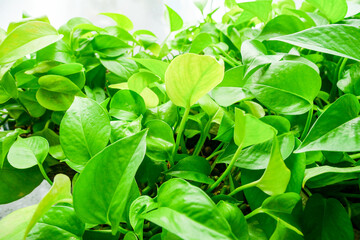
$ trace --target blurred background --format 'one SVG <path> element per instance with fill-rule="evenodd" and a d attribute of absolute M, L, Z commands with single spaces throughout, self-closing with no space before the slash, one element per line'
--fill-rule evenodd
<path fill-rule="evenodd" d="M 135 30 L 146 29 L 155 33 L 160 39 L 164 39 L 168 32 L 168 27 L 164 18 L 164 4 L 168 5 L 172 8 L 183 18 L 185 25 L 194 24 L 202 19 L 201 12 L 195 6 L 193 2 L 198 0 L 0 0 L 0 27 L 6 29 L 9 23 L 13 21 L 20 21 L 23 12 L 33 17 L 38 17 L 44 15 L 48 16 L 52 25 L 58 28 L 72 17 L 84 17 L 89 19 L 96 25 L 102 27 L 112 23 L 112 19 L 97 14 L 104 12 L 113 12 L 123 14 L 127 16 L 133 21 Z M 222 6 L 225 0 L 208 0 L 207 8 L 205 9 L 205 13 L 209 13 L 213 9 L 220 8 L 214 16 L 222 16 L 225 10 Z M 348 16 L 354 11 L 351 5 L 355 2 L 360 2 L 360 0 L 348 0 L 349 6 Z M 299 7 L 304 0 L 294 0 Z M 237 0 L 237 2 L 245 2 L 251 0 Z M 277 0 L 273 0 L 275 3 Z"/>
<path fill-rule="evenodd" d="M 96 25 L 101 27 L 113 23 L 108 17 L 97 14 L 104 12 L 112 12 L 124 14 L 130 18 L 134 24 L 134 29 L 147 29 L 155 33 L 161 39 L 165 38 L 168 32 L 168 28 L 164 18 L 164 4 L 168 5 L 176 11 L 183 19 L 185 24 L 193 24 L 202 19 L 201 12 L 195 6 L 193 2 L 197 0 L 0 0 L 0 27 L 6 29 L 9 23 L 20 20 L 23 12 L 33 17 L 45 15 L 49 17 L 51 24 L 57 28 L 64 24 L 72 17 L 84 17 L 89 19 Z M 225 0 L 209 0 L 205 13 L 208 13 L 212 9 L 220 8 L 217 13 L 218 16 L 222 16 L 225 10 L 221 7 Z M 297 4 L 303 0 L 296 0 Z M 245 0 L 237 1 L 240 2 Z"/>
<path fill-rule="evenodd" d="M 134 29 L 147 29 L 153 32 L 160 38 L 164 38 L 168 31 L 164 17 L 164 3 L 168 5 L 181 15 L 185 23 L 194 23 L 202 18 L 201 13 L 195 6 L 192 0 L 170 0 L 166 1 L 162 0 L 0 0 L 0 27 L 6 29 L 9 22 L 20 20 L 23 12 L 34 17 L 44 15 L 48 16 L 52 25 L 58 27 L 65 23 L 72 17 L 84 17 L 90 20 L 96 25 L 101 27 L 106 25 L 112 23 L 112 20 L 105 16 L 97 15 L 103 12 L 112 12 L 124 14 L 132 20 L 134 24 Z M 224 0 L 213 0 L 213 7 L 221 6 Z M 210 8 L 211 0 L 208 7 Z"/>

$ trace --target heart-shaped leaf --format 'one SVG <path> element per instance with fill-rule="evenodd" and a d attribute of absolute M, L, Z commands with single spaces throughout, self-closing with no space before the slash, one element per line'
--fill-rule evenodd
<path fill-rule="evenodd" d="M 165 76 L 166 91 L 170 99 L 175 105 L 187 108 L 194 104 L 202 97 L 222 81 L 224 74 L 224 67 L 219 64 L 215 59 L 209 56 L 202 56 L 189 53 L 177 57 L 172 61 L 167 70 Z M 185 89 L 184 86 L 188 86 Z"/>
<path fill-rule="evenodd" d="M 360 117 L 358 117 L 360 110 L 360 105 L 358 99 L 353 95 L 347 94 L 341 97 L 324 111 L 313 125 L 308 134 L 296 152 L 317 151 L 317 150 L 330 151 L 336 151 L 347 152 L 360 151 L 360 136 L 355 134 L 360 128 Z"/>
<path fill-rule="evenodd" d="M 37 207 L 32 217 L 27 226 L 23 239 L 25 240 L 28 234 L 42 216 L 44 216 L 51 207 L 56 204 L 62 202 L 68 203 L 72 203 L 71 184 L 70 180 L 67 176 L 62 174 L 57 174 L 54 179 L 54 183 L 50 190 L 40 202 Z"/>
<path fill-rule="evenodd" d="M 32 136 L 34 137 L 22 138 L 19 137 L 15 143 L 11 147 L 8 154 L 8 160 L 11 165 L 16 168 L 21 169 L 26 169 L 34 166 L 38 164 L 41 166 L 48 154 L 49 150 L 49 145 L 48 141 L 44 138 L 39 136 Z"/>
<path fill-rule="evenodd" d="M 55 29 L 49 23 L 38 21 L 30 21 L 19 26 L 12 31 L 3 41 L 0 46 L 0 64 L 10 63 L 29 54 L 37 51 L 61 39 L 61 37 Z"/>
<path fill-rule="evenodd" d="M 236 239 L 227 221 L 221 214 L 211 199 L 200 189 L 181 179 L 171 179 L 159 187 L 157 199 L 158 208 L 143 215 L 144 218 L 162 227 L 184 239 L 194 240 L 199 239 L 217 240 L 218 239 Z"/>
<path fill-rule="evenodd" d="M 111 224 L 114 234 L 117 231 L 119 224 L 123 217 L 133 183 L 136 172 L 144 157 L 146 148 L 146 137 L 147 131 L 143 131 L 132 136 L 121 139 L 107 147 L 92 158 L 85 167 L 77 181 L 74 188 L 74 206 L 77 213 L 80 218 L 87 223 L 100 224 Z M 102 194 L 94 194 L 95 191 Z M 89 185 L 90 181 L 94 184 Z"/>
<path fill-rule="evenodd" d="M 288 35 L 273 38 L 270 40 L 282 41 L 293 45 L 312 50 L 321 52 L 352 59 L 360 62 L 360 50 L 358 47 L 360 44 L 360 29 L 354 26 L 335 24 L 337 25 L 328 25 L 320 26 L 308 29 L 303 31 Z"/>
<path fill-rule="evenodd" d="M 321 79 L 318 73 L 314 69 L 303 63 L 292 61 L 280 61 L 272 64 L 267 68 L 263 68 L 257 71 L 257 73 L 252 76 L 248 85 L 249 89 L 260 102 L 271 109 L 281 114 L 294 115 L 302 114 L 308 111 L 312 108 L 314 98 L 315 98 L 320 90 L 321 84 Z"/>
<path fill-rule="evenodd" d="M 104 148 L 106 147 L 110 138 L 111 129 L 110 122 L 107 112 L 96 102 L 88 98 L 84 98 L 76 97 L 73 103 L 64 116 L 60 125 L 60 142 L 66 156 L 73 162 L 79 164 L 84 164 L 92 157 Z"/>

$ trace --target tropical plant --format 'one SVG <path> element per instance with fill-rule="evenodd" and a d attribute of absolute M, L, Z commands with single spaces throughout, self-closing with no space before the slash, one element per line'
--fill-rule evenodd
<path fill-rule="evenodd" d="M 0 204 L 10 203 L 28 194 L 45 179 L 53 186 L 38 204 L 15 211 L 0 221 L 0 240 L 82 239 L 219 240 L 277 239 L 352 240 L 355 232 L 360 230 L 360 192 L 359 188 L 360 160 L 360 15 L 347 16 L 348 4 L 345 0 L 306 0 L 299 9 L 292 0 L 259 0 L 238 3 L 234 0 L 225 0 L 224 6 L 227 10 L 220 22 L 214 19 L 215 10 L 206 15 L 207 0 L 198 0 L 194 2 L 205 18 L 200 24 L 185 27 L 180 16 L 167 5 L 165 11 L 169 26 L 169 37 L 161 44 L 155 34 L 147 30 L 133 30 L 133 24 L 126 16 L 115 13 L 101 13 L 115 21 L 114 25 L 102 28 L 83 18 L 73 18 L 58 29 L 51 26 L 47 17 L 27 18 L 9 24 L 8 29 L 0 31 Z M 360 9 L 357 4 L 348 2 L 354 8 Z"/>

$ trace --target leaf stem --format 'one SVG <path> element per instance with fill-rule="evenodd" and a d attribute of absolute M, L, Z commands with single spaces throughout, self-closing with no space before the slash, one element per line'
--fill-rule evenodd
<path fill-rule="evenodd" d="M 352 159 L 356 159 L 360 158 L 360 153 L 356 153 L 356 154 L 349 155 L 350 158 Z"/>
<path fill-rule="evenodd" d="M 229 60 L 225 57 L 221 55 L 219 57 L 230 65 L 230 66 L 234 67 L 238 66 L 236 65 L 231 61 Z"/>
<path fill-rule="evenodd" d="M 141 191 L 142 195 L 147 195 L 152 189 L 149 185 L 147 186 Z"/>
<path fill-rule="evenodd" d="M 216 45 L 212 45 L 212 47 L 216 48 L 219 52 L 225 56 L 226 58 L 227 59 L 232 62 L 232 64 L 236 65 L 234 67 L 241 65 L 241 63 L 232 57 L 227 53 L 219 47 Z M 229 64 L 231 65 L 230 62 Z"/>
<path fill-rule="evenodd" d="M 196 145 L 195 149 L 193 153 L 194 156 L 198 156 L 201 151 L 202 148 L 206 140 L 207 135 L 210 129 L 211 124 L 211 120 L 210 118 L 206 125 L 203 132 L 202 133 L 199 140 Z"/>
<path fill-rule="evenodd" d="M 241 186 L 237 188 L 228 194 L 228 196 L 232 196 L 238 193 L 239 192 L 252 187 L 255 187 L 258 182 L 259 181 L 255 181 L 250 183 L 249 183 Z"/>
<path fill-rule="evenodd" d="M 179 129 L 176 137 L 175 148 L 173 149 L 172 156 L 169 162 L 171 166 L 174 165 L 174 161 L 175 155 L 179 147 L 182 136 L 187 120 L 190 111 L 190 107 L 186 107 L 185 110 L 184 114 L 180 123 Z"/>
<path fill-rule="evenodd" d="M 208 192 L 210 192 L 214 190 L 225 178 L 231 171 L 237 159 L 241 152 L 242 148 L 242 144 L 240 144 L 237 149 L 235 153 L 232 158 L 230 163 L 222 175 L 218 178 L 216 182 L 212 184 L 208 190 Z"/>
<path fill-rule="evenodd" d="M 7 114 L 5 118 L 1 120 L 0 125 L 1 126 L 6 123 L 6 122 L 9 118 L 9 114 L 8 116 Z"/>
<path fill-rule="evenodd" d="M 226 150 L 224 149 L 220 149 L 222 150 L 215 151 L 209 156 L 205 159 L 208 161 L 212 159 L 212 158 L 220 154 Z"/>
<path fill-rule="evenodd" d="M 245 216 L 245 218 L 246 220 L 254 216 L 259 213 L 263 212 L 261 208 L 258 208 L 256 209 Z"/>
<path fill-rule="evenodd" d="M 51 185 L 53 185 L 53 183 L 49 178 L 46 173 L 46 172 L 43 167 L 42 164 L 38 164 L 40 171 L 46 181 Z"/>
<path fill-rule="evenodd" d="M 329 101 L 332 102 L 334 101 L 336 97 L 337 83 L 340 79 L 345 66 L 346 66 L 347 58 L 341 58 L 338 62 L 336 67 L 335 74 L 332 84 L 331 90 L 330 92 Z"/>
<path fill-rule="evenodd" d="M 302 132 L 300 140 L 303 141 L 307 134 L 311 124 L 311 122 L 313 115 L 313 107 L 309 110 L 308 114 L 307 119 L 303 132 Z"/>

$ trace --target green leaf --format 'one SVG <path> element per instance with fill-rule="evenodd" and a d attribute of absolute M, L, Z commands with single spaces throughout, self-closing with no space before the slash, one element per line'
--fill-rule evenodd
<path fill-rule="evenodd" d="M 218 105 L 225 107 L 228 107 L 240 101 L 248 99 L 252 97 L 251 93 L 247 90 L 243 88 L 239 87 L 216 87 L 211 91 L 211 95 Z"/>
<path fill-rule="evenodd" d="M 170 64 L 159 60 L 153 59 L 148 59 L 132 58 L 132 60 L 142 65 L 153 73 L 160 77 L 163 81 L 165 78 L 165 73 L 169 65 Z"/>
<path fill-rule="evenodd" d="M 360 95 L 360 63 L 357 63 L 353 65 L 352 64 L 351 68 L 346 71 L 342 79 L 340 79 L 337 83 L 338 88 L 342 90 L 345 93 L 350 93 L 355 95 L 358 96 Z"/>
<path fill-rule="evenodd" d="M 360 128 L 360 117 L 358 117 L 360 110 L 360 105 L 358 100 L 354 95 L 346 94 L 341 97 L 327 108 L 316 121 L 310 130 L 308 134 L 296 152 L 317 151 L 317 150 L 330 151 L 351 152 L 360 151 L 360 136 L 355 134 Z"/>
<path fill-rule="evenodd" d="M 129 78 L 128 81 L 128 85 L 129 89 L 134 91 L 140 94 L 144 89 L 153 83 L 157 82 L 161 79 L 159 77 L 152 73 L 143 71 L 145 72 L 140 72 L 136 73 Z"/>
<path fill-rule="evenodd" d="M 115 59 L 107 59 L 101 58 L 100 60 L 103 66 L 113 73 L 120 77 L 124 79 L 127 79 L 131 77 L 131 76 L 138 68 L 135 62 L 132 60 L 125 57 L 120 56 L 119 58 Z"/>
<path fill-rule="evenodd" d="M 267 124 L 250 114 L 246 114 L 245 117 L 245 123 L 246 129 L 244 129 L 245 133 L 243 145 L 244 148 L 248 146 L 264 142 L 269 140 L 273 138 L 277 135 L 277 130 L 271 126 Z M 236 124 L 235 122 L 235 126 L 234 139 L 236 135 Z"/>
<path fill-rule="evenodd" d="M 71 75 L 84 71 L 83 65 L 78 63 L 69 63 L 67 64 L 62 64 L 54 67 L 50 69 L 47 73 L 50 74 L 65 76 Z"/>
<path fill-rule="evenodd" d="M 248 40 L 243 42 L 241 46 L 241 50 L 242 62 L 245 64 L 249 65 L 258 57 L 267 55 L 267 50 L 263 43 L 257 40 L 253 39 L 254 40 Z M 268 34 L 266 33 L 273 30 L 271 29 L 276 27 L 271 27 L 272 25 L 272 21 L 270 21 L 264 28 L 262 32 L 262 34 L 265 30 L 265 36 Z M 245 72 L 243 67 L 241 67 L 242 69 L 241 74 L 243 78 L 245 73 Z M 270 30 L 266 30 L 268 25 L 270 26 Z M 228 72 L 232 71 L 232 69 L 231 69 L 226 72 Z M 262 37 L 260 33 L 260 35 L 258 38 Z"/>
<path fill-rule="evenodd" d="M 49 24 L 44 22 L 34 21 L 25 23 L 14 29 L 3 41 L 0 46 L 0 64 L 10 63 L 29 54 L 37 51 L 59 40 L 61 37 L 56 30 Z"/>
<path fill-rule="evenodd" d="M 183 21 L 181 17 L 171 8 L 167 5 L 165 3 L 166 10 L 165 14 L 168 19 L 170 27 L 170 31 L 172 32 L 177 31 L 181 29 L 183 25 Z"/>
<path fill-rule="evenodd" d="M 333 23 L 343 20 L 347 13 L 348 9 L 348 8 L 346 0 L 306 0 L 306 2 L 319 9 L 322 14 L 323 14 Z"/>
<path fill-rule="evenodd" d="M 18 93 L 15 80 L 12 75 L 8 72 L 6 72 L 2 77 L 0 74 L 0 104 L 7 102 L 9 99 L 14 98 L 16 99 L 18 97 Z"/>
<path fill-rule="evenodd" d="M 129 217 L 131 225 L 135 232 L 139 238 L 141 240 L 143 239 L 143 234 L 144 220 L 141 215 L 156 207 L 156 204 L 153 199 L 146 195 L 139 197 L 135 200 L 132 202 L 129 213 Z"/>
<path fill-rule="evenodd" d="M 189 53 L 176 57 L 170 64 L 166 72 L 165 81 L 167 93 L 171 101 L 176 105 L 187 108 L 194 104 L 203 96 L 211 90 L 222 81 L 224 74 L 224 67 L 219 64 L 215 59 L 209 56 L 203 56 Z M 185 89 L 184 86 L 188 86 Z"/>
<path fill-rule="evenodd" d="M 116 121 L 112 121 L 110 122 L 111 126 L 111 134 L 110 139 L 111 143 L 115 142 L 120 139 L 126 137 L 133 135 L 141 131 L 142 126 L 141 124 L 142 118 L 140 115 L 140 117 L 131 122 L 122 120 Z"/>
<path fill-rule="evenodd" d="M 42 165 L 49 152 L 49 143 L 45 138 L 37 136 L 32 136 L 34 137 L 22 138 L 19 137 L 15 143 L 11 147 L 8 154 L 8 160 L 11 165 L 16 168 L 21 169 L 26 169 L 34 166 L 38 164 Z"/>
<path fill-rule="evenodd" d="M 31 192 L 43 181 L 43 177 L 40 172 L 38 167 L 34 167 L 26 169 L 18 169 L 14 168 L 5 160 L 3 167 L 0 170 L 0 192 L 5 194 L 0 194 L 0 204 L 4 204 L 12 202 L 23 197 Z"/>
<path fill-rule="evenodd" d="M 190 53 L 194 53 L 198 54 L 202 52 L 204 49 L 212 44 L 212 39 L 210 34 L 206 33 L 199 33 L 194 39 L 191 45 L 191 47 L 189 51 Z"/>
<path fill-rule="evenodd" d="M 349 217 L 346 211 L 339 201 L 333 198 L 325 199 L 320 194 L 316 194 L 311 196 L 307 203 L 304 211 L 302 225 L 304 233 L 305 239 L 314 240 L 330 240 L 334 239 L 353 240 L 354 238 L 354 233 L 352 225 Z"/>
<path fill-rule="evenodd" d="M 4 162 L 10 148 L 20 134 L 22 134 L 28 132 L 20 128 L 17 128 L 12 131 L 6 132 L 2 132 L 4 135 L 0 137 L 0 170 L 2 167 Z"/>
<path fill-rule="evenodd" d="M 214 183 L 214 179 L 213 181 L 209 176 L 211 171 L 211 167 L 209 163 L 205 158 L 196 156 L 190 156 L 182 159 L 173 167 L 164 173 L 171 176 L 182 178 L 183 179 L 201 183 L 211 184 Z"/>
<path fill-rule="evenodd" d="M 234 165 L 240 168 L 251 169 L 255 170 L 260 169 L 265 169 L 268 165 L 271 153 L 272 143 L 273 145 L 273 139 L 260 143 L 251 146 L 242 150 L 237 159 Z M 280 151 L 283 159 L 286 159 L 292 152 L 294 148 L 294 135 L 290 133 L 286 133 L 277 137 L 280 145 Z M 218 157 L 217 162 L 220 163 L 230 163 L 231 160 L 235 152 L 237 147 L 231 143 L 225 150 L 223 154 Z"/>
<path fill-rule="evenodd" d="M 82 95 L 82 93 L 78 86 L 74 83 L 68 78 L 62 76 L 56 75 L 46 75 L 41 77 L 40 77 L 38 81 L 40 85 L 40 89 L 37 91 L 36 96 L 37 99 L 40 104 L 41 105 L 46 108 L 55 111 L 64 111 L 68 109 L 71 105 L 76 95 Z"/>
<path fill-rule="evenodd" d="M 15 28 L 25 23 L 32 21 L 38 21 L 48 23 L 50 24 L 50 22 L 47 16 L 43 15 L 43 16 L 36 17 L 32 17 L 26 16 L 24 19 L 24 15 L 22 20 L 14 22 L 10 22 L 7 29 L 7 33 L 11 33 Z"/>
<path fill-rule="evenodd" d="M 92 41 L 92 45 L 95 52 L 100 53 L 98 54 L 102 57 L 117 57 L 127 52 L 127 51 L 132 47 L 127 44 L 118 38 L 110 35 L 102 35 L 100 34 L 95 37 Z"/>
<path fill-rule="evenodd" d="M 33 228 L 27 236 L 26 240 L 45 240 L 50 239 L 59 240 L 64 239 L 81 240 L 83 235 L 85 231 L 85 225 L 77 216 L 74 210 L 71 206 L 65 205 L 57 205 L 52 207 L 46 212 L 44 216 L 39 219 Z"/>
<path fill-rule="evenodd" d="M 281 240 L 285 238 L 286 239 L 298 240 L 302 240 L 304 239 L 303 236 L 300 235 L 293 231 L 288 228 L 287 227 L 281 220 L 277 220 L 277 223 L 276 228 L 274 232 L 269 240 Z"/>
<path fill-rule="evenodd" d="M 111 224 L 114 233 L 116 232 L 120 221 L 124 220 L 123 216 L 128 200 L 134 180 L 135 174 L 143 159 L 145 154 L 146 144 L 146 137 L 147 131 L 143 131 L 134 135 L 122 139 L 110 145 L 92 158 L 88 163 L 75 184 L 74 191 L 74 206 L 78 215 L 84 222 L 96 224 Z M 102 194 L 94 194 L 95 191 Z M 94 184 L 89 185 L 90 181 Z"/>
<path fill-rule="evenodd" d="M 1 28 L 0 29 L 0 45 L 2 42 L 6 37 L 6 35 L 7 35 L 5 30 Z"/>
<path fill-rule="evenodd" d="M 261 41 L 280 36 L 294 33 L 299 32 L 305 29 L 304 23 L 297 17 L 290 15 L 281 15 L 274 18 L 267 23 L 264 27 L 260 34 L 257 38 L 257 40 Z"/>
<path fill-rule="evenodd" d="M 30 91 L 32 90 L 28 91 L 19 92 L 19 99 L 21 102 L 25 107 L 31 116 L 37 118 L 42 116 L 46 111 L 46 109 L 39 104 L 36 98 L 36 91 Z"/>
<path fill-rule="evenodd" d="M 28 223 L 31 219 L 37 207 L 37 205 L 33 205 L 28 207 L 22 208 L 11 213 L 2 219 L 1 219 L 0 223 L 0 227 L 3 231 L 0 231 L 0 239 L 5 240 L 22 240 Z"/>
<path fill-rule="evenodd" d="M 217 208 L 226 219 L 227 221 L 231 227 L 232 231 L 237 238 L 239 240 L 247 240 L 249 239 L 248 226 L 245 218 L 241 210 L 235 205 L 224 201 L 220 201 L 217 205 Z"/>
<path fill-rule="evenodd" d="M 270 0 L 257 0 L 255 1 L 251 1 L 238 3 L 237 5 L 245 11 L 248 12 L 257 17 L 262 21 L 265 22 L 267 21 L 272 10 L 272 5 L 271 7 L 272 1 Z"/>
<path fill-rule="evenodd" d="M 146 140 L 146 144 L 147 148 L 146 152 L 146 156 L 155 161 L 167 161 L 170 159 L 174 146 L 175 148 L 174 134 L 172 128 L 168 124 L 161 120 L 152 120 L 145 123 L 145 128 L 149 128 Z"/>
<path fill-rule="evenodd" d="M 300 153 L 298 154 L 292 153 L 289 157 L 285 162 L 286 166 L 288 167 L 291 172 L 291 177 L 289 183 L 287 187 L 286 192 L 294 192 L 300 194 L 302 187 L 302 183 L 304 179 L 306 164 L 306 154 L 304 153 Z M 296 141 L 296 146 L 298 146 L 300 142 L 297 138 Z"/>
<path fill-rule="evenodd" d="M 145 219 L 154 223 L 175 234 L 184 239 L 191 240 L 206 239 L 210 240 L 227 239 L 236 239 L 227 221 L 221 214 L 211 199 L 200 188 L 196 187 L 181 179 L 172 179 L 162 184 L 159 189 L 157 198 L 158 208 L 143 215 Z"/>
<path fill-rule="evenodd" d="M 279 113 L 289 115 L 297 115 L 302 114 L 308 111 L 312 108 L 314 98 L 316 97 L 320 90 L 321 84 L 321 79 L 318 73 L 314 69 L 303 63 L 292 61 L 280 61 L 272 64 L 267 68 L 263 68 L 257 71 L 257 73 L 252 76 L 248 85 L 249 89 L 262 104 Z"/>
<path fill-rule="evenodd" d="M 75 56 L 69 45 L 62 39 L 40 50 L 36 53 L 36 57 L 38 61 L 52 60 L 55 61 L 63 63 L 71 63 L 75 61 Z"/>
<path fill-rule="evenodd" d="M 247 127 L 246 123 L 247 123 L 244 111 L 240 110 L 239 108 L 235 108 L 235 117 L 234 136 L 234 140 L 235 144 L 239 146 L 239 147 L 243 147 L 244 140 L 247 136 L 246 127 Z"/>
<path fill-rule="evenodd" d="M 195 5 L 201 12 L 202 13 L 203 13 L 208 1 L 209 0 L 193 0 Z"/>
<path fill-rule="evenodd" d="M 317 167 L 310 168 L 305 170 L 305 175 L 303 181 L 303 186 L 307 186 L 311 188 L 318 188 L 352 179 L 358 179 L 360 171 L 360 166 L 342 168 L 329 166 L 321 166 Z"/>
<path fill-rule="evenodd" d="M 61 122 L 60 129 L 60 142 L 66 156 L 73 162 L 79 164 L 84 164 L 92 157 L 106 147 L 110 138 L 111 130 L 110 121 L 107 112 L 97 103 L 93 100 L 86 98 L 82 98 L 76 97 L 73 103 L 64 116 Z"/>
<path fill-rule="evenodd" d="M 129 18 L 124 15 L 116 13 L 101 13 L 101 15 L 104 15 L 111 18 L 116 22 L 118 26 L 126 30 L 127 31 L 131 31 L 133 28 L 133 24 Z"/>
<path fill-rule="evenodd" d="M 67 176 L 62 174 L 59 174 L 55 176 L 53 185 L 49 191 L 45 196 L 40 202 L 37 207 L 28 225 L 24 234 L 24 240 L 32 229 L 42 216 L 44 216 L 49 209 L 54 205 L 61 202 L 72 203 L 71 184 L 70 180 Z"/>
<path fill-rule="evenodd" d="M 119 90 L 112 98 L 110 104 L 110 115 L 119 119 L 132 121 L 136 119 L 141 115 L 145 113 L 146 109 L 145 103 L 143 99 L 140 95 L 133 91 L 129 90 Z"/>
<path fill-rule="evenodd" d="M 267 167 L 264 173 L 260 179 L 256 181 L 255 187 L 256 186 L 264 192 L 269 195 L 274 195 L 284 193 L 290 180 L 291 172 L 286 166 L 282 158 L 279 148 L 279 144 L 277 138 L 274 138 L 269 162 Z"/>
<path fill-rule="evenodd" d="M 264 213 L 268 215 L 276 220 L 280 221 L 285 227 L 293 231 L 302 236 L 304 236 L 300 229 L 299 223 L 297 222 L 296 218 L 291 215 L 296 205 L 300 202 L 301 198 L 299 194 L 293 193 L 284 193 L 279 195 L 269 197 L 262 203 L 261 207 L 255 210 L 254 212 L 259 213 Z"/>
<path fill-rule="evenodd" d="M 300 32 L 288 35 L 278 37 L 270 39 L 271 40 L 281 41 L 300 47 L 329 54 L 343 57 L 352 59 L 360 62 L 360 50 L 358 47 L 360 44 L 360 29 L 356 27 L 345 25 L 335 24 L 337 25 L 328 25 L 311 28 Z"/>

